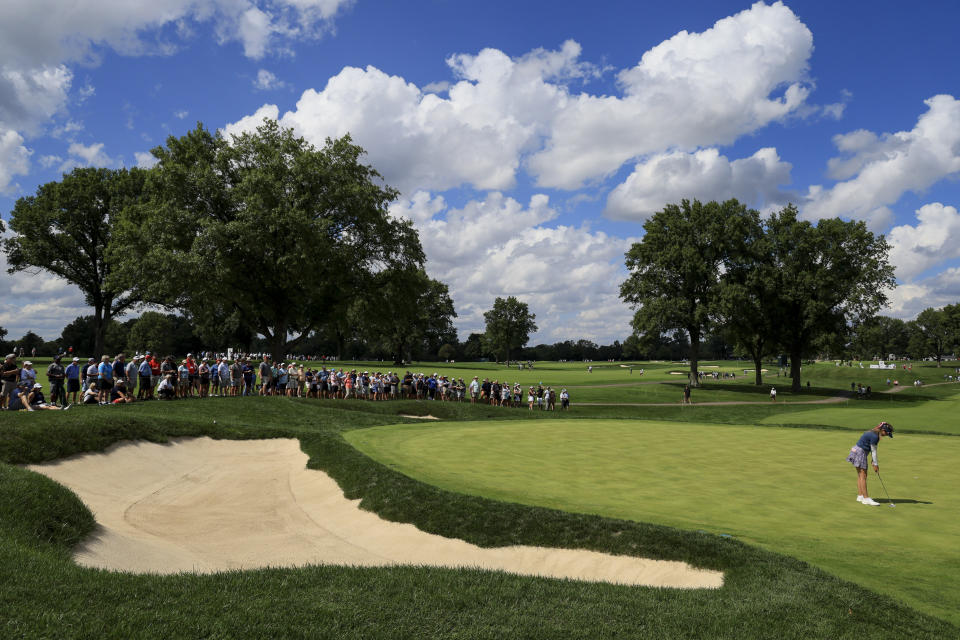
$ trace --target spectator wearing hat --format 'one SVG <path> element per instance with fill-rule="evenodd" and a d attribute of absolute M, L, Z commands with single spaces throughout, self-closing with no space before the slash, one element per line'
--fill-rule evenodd
<path fill-rule="evenodd" d="M 66 394 L 68 402 L 76 403 L 78 400 L 78 394 L 81 388 L 80 384 L 81 368 L 78 357 L 73 357 L 71 363 L 65 368 L 66 390 Z M 72 393 L 72 401 L 70 398 Z"/>
<path fill-rule="evenodd" d="M 0 368 L 0 381 L 2 381 L 2 389 L 0 389 L 0 408 L 6 409 L 10 407 L 9 403 L 14 392 L 17 388 L 20 378 L 20 369 L 16 362 L 16 355 L 12 353 L 6 356 L 3 364 Z"/>
<path fill-rule="evenodd" d="M 28 360 L 23 363 L 23 367 L 20 371 L 20 381 L 28 384 L 27 389 L 30 390 L 37 381 L 37 372 L 33 367 L 32 362 Z"/>
<path fill-rule="evenodd" d="M 38 383 L 35 383 L 27 396 L 27 404 L 30 410 L 60 410 L 55 404 L 48 404 L 42 391 L 42 385 Z"/>
<path fill-rule="evenodd" d="M 50 402 L 55 406 L 58 402 L 62 405 L 66 405 L 66 394 L 64 390 L 65 374 L 65 370 L 61 363 L 61 355 L 55 355 L 52 363 L 48 366 L 47 375 L 50 385 Z"/>

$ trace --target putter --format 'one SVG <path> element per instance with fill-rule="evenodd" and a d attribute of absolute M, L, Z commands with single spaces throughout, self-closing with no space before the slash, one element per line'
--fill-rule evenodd
<path fill-rule="evenodd" d="M 877 473 L 878 479 L 879 479 L 884 490 L 886 496 L 888 500 L 889 505 L 891 508 L 895 508 L 895 505 L 890 498 L 889 494 L 886 489 L 881 476 L 880 475 L 878 471 Z"/>

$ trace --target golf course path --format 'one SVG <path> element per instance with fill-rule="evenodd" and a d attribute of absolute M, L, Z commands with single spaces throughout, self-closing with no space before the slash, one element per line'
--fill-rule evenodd
<path fill-rule="evenodd" d="M 75 562 L 85 566 L 141 573 L 214 572 L 227 570 L 326 564 L 365 566 L 409 565 L 477 568 L 525 575 L 633 585 L 684 588 L 720 588 L 724 573 L 694 568 L 685 563 L 605 554 L 591 551 L 520 546 L 484 549 L 460 540 L 426 533 L 409 524 L 390 522 L 359 508 L 360 501 L 346 499 L 336 482 L 324 473 L 306 468 L 307 458 L 296 439 L 230 441 L 200 438 L 175 440 L 168 444 L 129 442 L 113 446 L 102 454 L 87 454 L 28 468 L 46 475 L 73 490 L 93 512 L 99 527 L 75 552 Z"/>

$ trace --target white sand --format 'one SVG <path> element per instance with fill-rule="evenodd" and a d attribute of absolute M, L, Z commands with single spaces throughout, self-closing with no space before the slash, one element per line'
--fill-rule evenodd
<path fill-rule="evenodd" d="M 429 415 L 425 415 L 421 416 L 415 415 L 399 414 L 399 417 L 414 419 L 431 420 L 439 420 L 439 418 L 435 416 Z"/>
<path fill-rule="evenodd" d="M 682 562 L 653 560 L 586 551 L 527 547 L 483 549 L 469 543 L 422 532 L 412 525 L 388 522 L 345 498 L 336 483 L 327 474 L 305 468 L 307 457 L 294 439 L 237 441 L 202 439 L 182 439 L 166 445 L 142 442 L 117 444 L 103 454 L 89 454 L 31 467 L 72 489 L 92 511 L 99 525 L 98 531 L 75 551 L 77 564 L 114 570 L 150 573 L 200 572 L 314 564 L 381 566 L 410 564 L 452 567 L 475 567 L 521 574 L 625 584 L 689 588 L 719 588 L 724 580 L 722 572 L 695 569 Z"/>

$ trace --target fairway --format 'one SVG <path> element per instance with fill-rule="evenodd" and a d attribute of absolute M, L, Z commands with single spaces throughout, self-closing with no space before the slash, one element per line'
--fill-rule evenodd
<path fill-rule="evenodd" d="M 902 435 L 883 443 L 880 454 L 881 472 L 897 508 L 862 506 L 855 502 L 855 474 L 844 458 L 857 436 L 848 432 L 616 420 L 549 420 L 532 422 L 496 422 L 387 426 L 345 433 L 346 440 L 375 459 L 414 478 L 454 491 L 502 500 L 719 533 L 794 556 L 955 623 L 960 621 L 960 502 L 960 469 L 939 462 L 960 458 L 960 439 L 940 436 Z M 870 474 L 871 496 L 886 501 L 875 475 Z"/>

